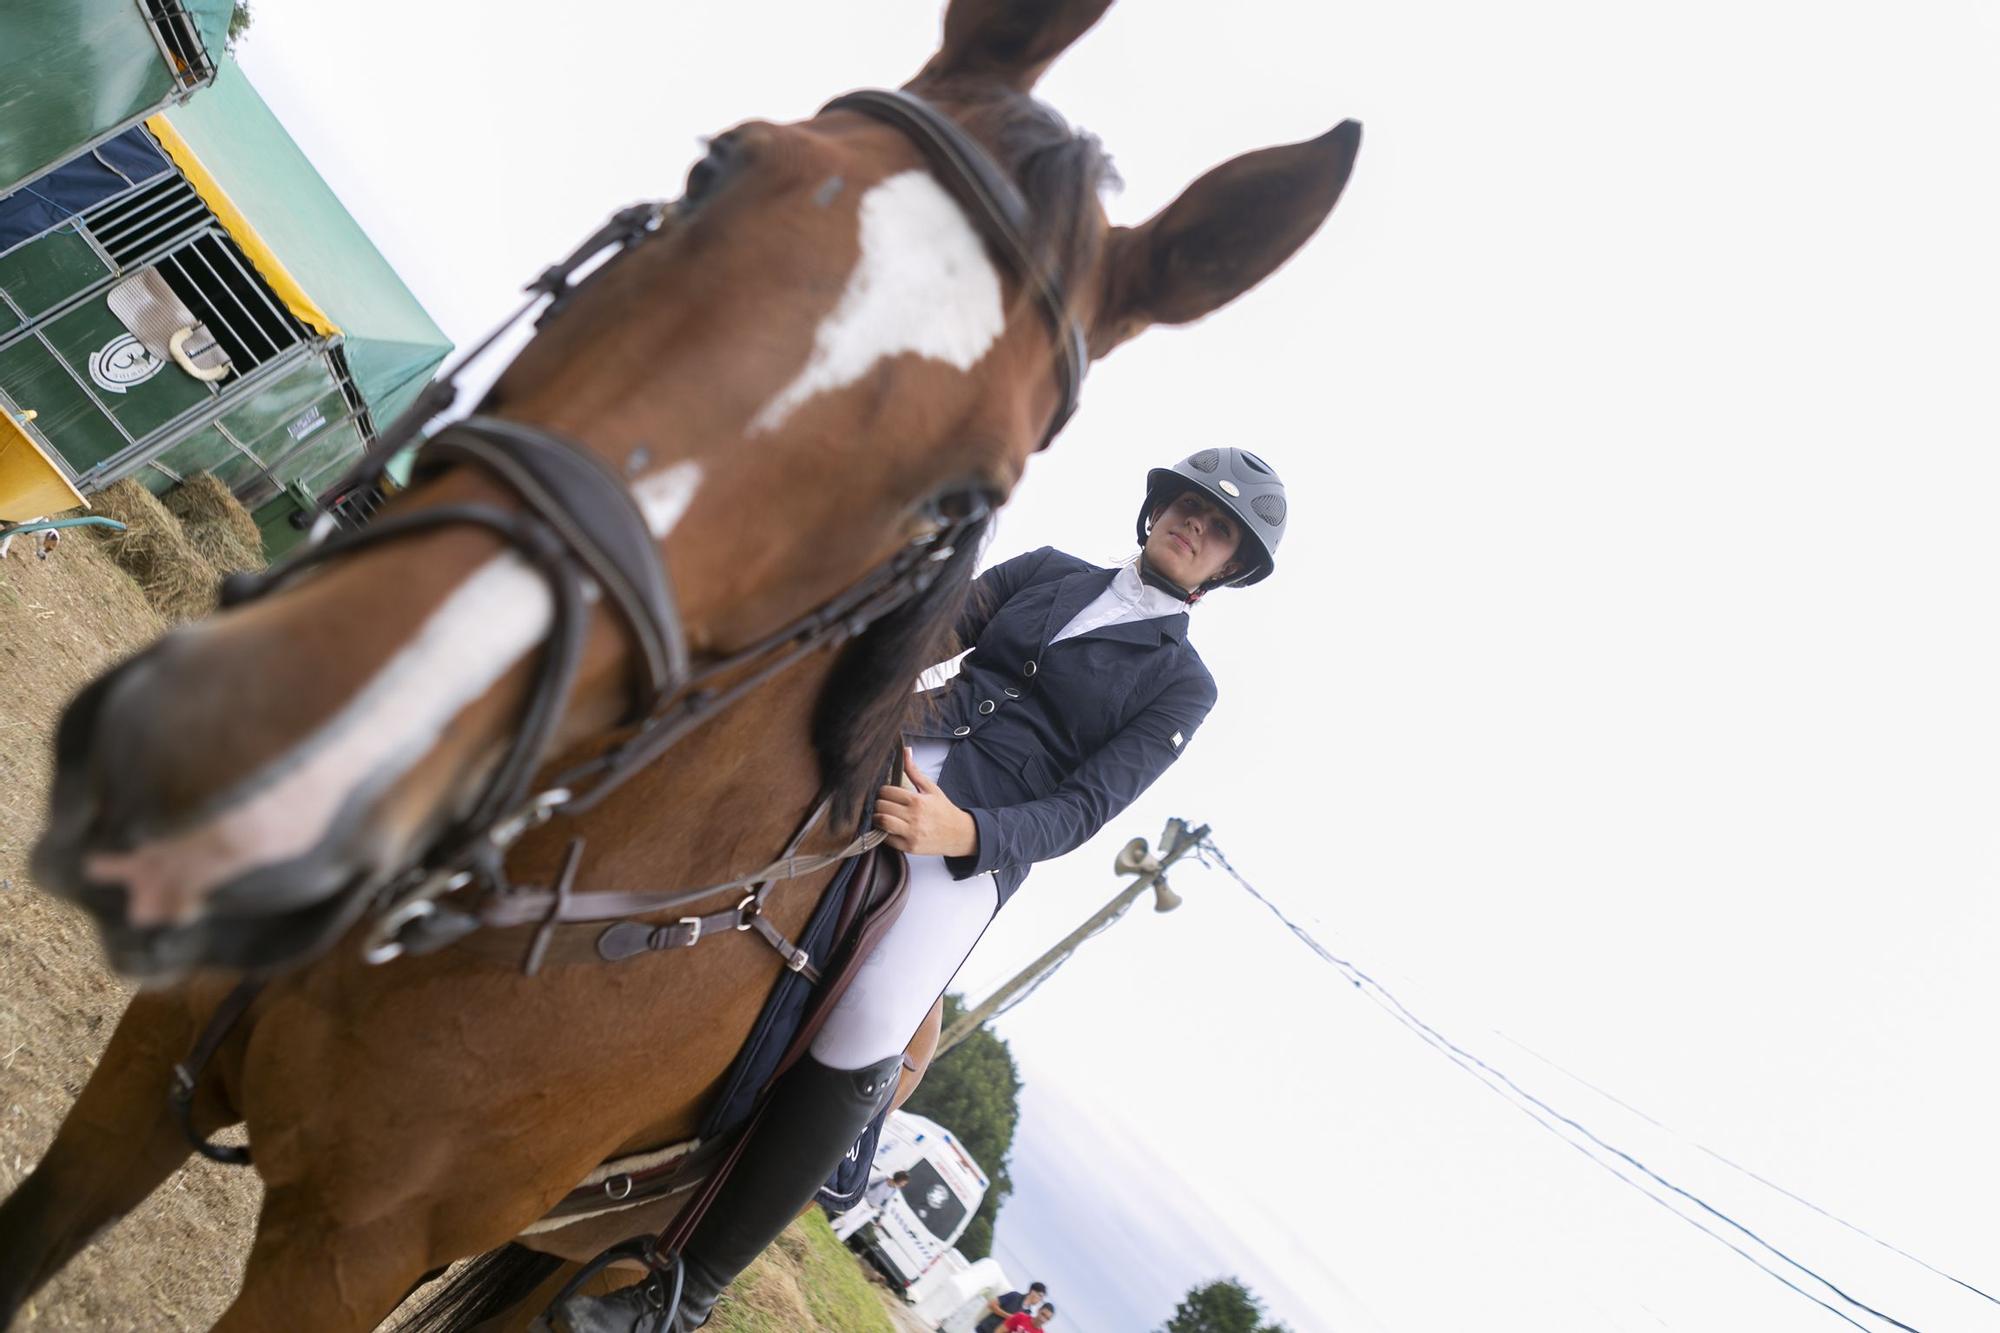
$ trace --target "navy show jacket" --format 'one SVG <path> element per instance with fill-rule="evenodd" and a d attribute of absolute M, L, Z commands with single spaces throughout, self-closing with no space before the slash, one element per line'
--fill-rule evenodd
<path fill-rule="evenodd" d="M 1217 698 L 1214 680 L 1187 639 L 1188 614 L 1114 624 L 1051 645 L 1050 640 L 1109 586 L 1116 572 L 1047 547 L 1005 561 L 980 576 L 957 627 L 960 642 L 973 645 L 956 678 L 933 692 L 910 736 L 952 741 L 938 785 L 977 824 L 978 848 L 971 856 L 946 858 L 957 879 L 994 871 L 1002 906 L 1035 864 L 1075 850 L 1136 799 L 1179 757 Z"/>

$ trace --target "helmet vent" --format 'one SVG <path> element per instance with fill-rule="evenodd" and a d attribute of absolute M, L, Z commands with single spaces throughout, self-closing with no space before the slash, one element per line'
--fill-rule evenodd
<path fill-rule="evenodd" d="M 1239 455 L 1244 463 L 1256 471 L 1269 475 L 1275 475 L 1269 465 L 1248 450 L 1238 450 Z"/>
<path fill-rule="evenodd" d="M 1206 473 L 1211 473 L 1216 470 L 1220 462 L 1220 451 L 1216 449 L 1207 449 L 1194 454 L 1188 461 L 1189 466 Z"/>
<path fill-rule="evenodd" d="M 1257 518 L 1272 526 L 1284 524 L 1287 510 L 1286 500 L 1281 496 L 1266 494 L 1253 496 L 1250 502 L 1251 508 Z"/>

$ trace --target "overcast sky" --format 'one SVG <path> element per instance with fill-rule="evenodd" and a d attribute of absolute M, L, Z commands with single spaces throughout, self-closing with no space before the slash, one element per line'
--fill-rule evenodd
<path fill-rule="evenodd" d="M 1176 770 L 1085 850 L 1036 872 L 960 977 L 979 996 L 1113 893 L 1112 851 L 1176 814 L 1207 823 L 1243 873 L 1456 1039 L 1877 1307 L 1922 1330 L 2000 1329 L 2000 1309 L 1753 1185 L 1540 1063 L 1528 1046 L 1658 1119 L 1988 1291 L 2000 1292 L 2000 1094 L 1992 1071 L 2000 723 L 1995 365 L 2000 363 L 2000 13 L 1987 3 L 1421 3 L 1154 3 L 1120 5 L 1041 85 L 1046 99 L 1108 144 L 1127 182 L 1113 216 L 1138 221 L 1223 157 L 1361 117 L 1368 133 L 1352 187 L 1324 232 L 1268 285 L 1194 329 L 1149 334 L 1095 369 L 1075 424 L 1032 468 L 1001 523 L 994 558 L 1049 542 L 1106 561 L 1125 553 L 1144 468 L 1218 441 L 1253 446 L 1286 474 L 1295 516 L 1275 579 L 1200 607 L 1194 630 L 1222 700 Z M 1173 877 L 1188 906 L 1168 918 L 1137 911 L 1001 1024 L 1029 1081 L 1001 1259 L 1056 1288 L 1069 1333 L 1156 1327 L 1190 1281 L 1238 1270 L 1297 1331 L 1827 1330 L 1849 1327 L 1596 1168 L 1393 1023 L 1220 876 L 1190 865 Z M 721 5 L 257 1 L 246 69 L 431 310 L 462 344 L 511 305 L 519 285 L 621 203 L 675 191 L 702 135 L 747 117 L 798 118 L 844 88 L 902 82 L 933 49 L 940 10 L 931 0 Z"/>

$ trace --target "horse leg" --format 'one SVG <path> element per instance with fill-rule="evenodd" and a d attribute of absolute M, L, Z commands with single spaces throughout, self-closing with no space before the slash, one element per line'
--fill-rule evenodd
<path fill-rule="evenodd" d="M 343 1218 L 327 1207 L 323 1189 L 315 1185 L 268 1186 L 241 1289 L 213 1328 L 239 1333 L 261 1330 L 372 1330 L 431 1267 L 422 1209 L 400 1210 L 360 1221 Z"/>
<path fill-rule="evenodd" d="M 359 1333 L 376 1328 L 437 1265 L 500 1245 L 545 1210 L 548 1200 L 504 1186 L 533 1177 L 532 1143 L 479 1142 L 468 1155 L 460 1138 L 413 1144 L 351 1122 L 349 1114 L 370 1114 L 322 1101 L 318 1116 L 294 1112 L 256 1142 L 267 1191 L 242 1286 L 215 1328 L 220 1333 L 257 1333 L 281 1327 L 291 1333 Z M 258 1133 L 258 1081 L 272 1072 L 260 1068 L 254 1042 L 245 1079 L 253 1137 Z M 302 1091 L 292 1079 L 262 1093 L 287 1099 Z M 493 1166 L 493 1176 L 477 1178 L 476 1165 Z M 578 1164 L 565 1178 L 580 1179 L 588 1167 Z M 283 1010 L 274 1008 L 270 1020 L 282 1028 Z"/>
<path fill-rule="evenodd" d="M 421 1210 L 366 1228 L 326 1224 L 317 1199 L 296 1207 L 276 1190 L 258 1226 L 258 1237 L 238 1299 L 214 1327 L 216 1333 L 269 1330 L 374 1329 L 393 1308 L 425 1330 L 462 1330 L 466 1333 L 524 1333 L 583 1265 L 559 1260 L 552 1269 L 523 1283 L 509 1265 L 480 1270 L 480 1262 L 446 1278 L 443 1287 L 411 1305 L 406 1274 L 421 1264 Z M 579 1289 L 594 1295 L 640 1281 L 644 1274 L 615 1267 L 593 1276 Z M 504 1253 L 541 1259 L 509 1246 Z M 404 1308 L 398 1307 L 397 1296 L 404 1293 Z"/>
<path fill-rule="evenodd" d="M 186 1160 L 192 1148 L 167 1108 L 172 1066 L 186 1055 L 196 1036 L 197 1018 L 213 1006 L 196 1003 L 186 989 L 168 992 L 141 992 L 128 1006 L 83 1091 L 36 1168 L 0 1206 L 0 1327 L 4 1327 L 32 1294 L 105 1227 L 139 1204 Z M 212 1090 L 205 1088 L 194 1104 L 194 1124 L 206 1134 L 234 1120 Z"/>

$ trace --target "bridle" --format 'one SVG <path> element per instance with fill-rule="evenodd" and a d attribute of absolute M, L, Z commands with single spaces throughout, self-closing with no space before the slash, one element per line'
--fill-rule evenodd
<path fill-rule="evenodd" d="M 361 900 L 353 916 L 372 915 L 364 955 L 374 962 L 435 950 L 481 927 L 537 924 L 523 966 L 534 972 L 556 924 L 660 914 L 736 889 L 750 890 L 734 908 L 648 930 L 647 948 L 686 946 L 722 929 L 756 930 L 798 971 L 811 963 L 761 915 L 765 896 L 775 881 L 807 874 L 874 848 L 883 835 L 866 830 L 838 852 L 801 857 L 797 851 L 831 806 L 824 794 L 775 862 L 725 882 L 670 891 L 571 894 L 583 843 L 573 839 L 551 888 L 515 885 L 503 867 L 507 852 L 524 833 L 558 814 L 584 814 L 697 727 L 810 655 L 843 645 L 932 586 L 945 561 L 982 529 L 992 502 L 983 490 L 958 490 L 931 501 L 928 532 L 826 602 L 743 648 L 693 661 L 670 578 L 626 481 L 587 450 L 539 428 L 476 414 L 443 427 L 417 448 L 417 475 L 468 465 L 502 484 L 522 508 L 466 501 L 376 518 L 363 528 L 336 532 L 326 514 L 315 523 L 310 545 L 280 567 L 227 580 L 222 602 L 233 606 L 282 588 L 328 560 L 420 532 L 471 524 L 496 536 L 546 581 L 553 599 L 553 618 L 514 737 L 475 802 L 437 836 L 416 863 Z M 1062 276 L 1038 259 L 1028 239 L 1031 211 L 1018 189 L 981 146 L 929 102 L 906 91 L 862 90 L 835 99 L 822 110 L 854 111 L 896 128 L 918 148 L 931 170 L 1036 303 L 1053 337 L 1060 401 L 1038 448 L 1045 448 L 1074 413 L 1088 361 L 1083 330 L 1069 310 Z M 379 483 L 391 458 L 457 401 L 457 380 L 511 328 L 533 314 L 538 324 L 673 217 L 674 205 L 650 201 L 620 211 L 564 260 L 541 273 L 516 313 L 432 383 L 332 490 L 342 494 Z M 616 740 L 539 786 L 535 782 L 581 665 L 591 603 L 599 594 L 614 608 L 635 642 L 639 664 L 631 704 Z M 605 262 L 579 278 L 579 271 L 608 251 Z"/>

